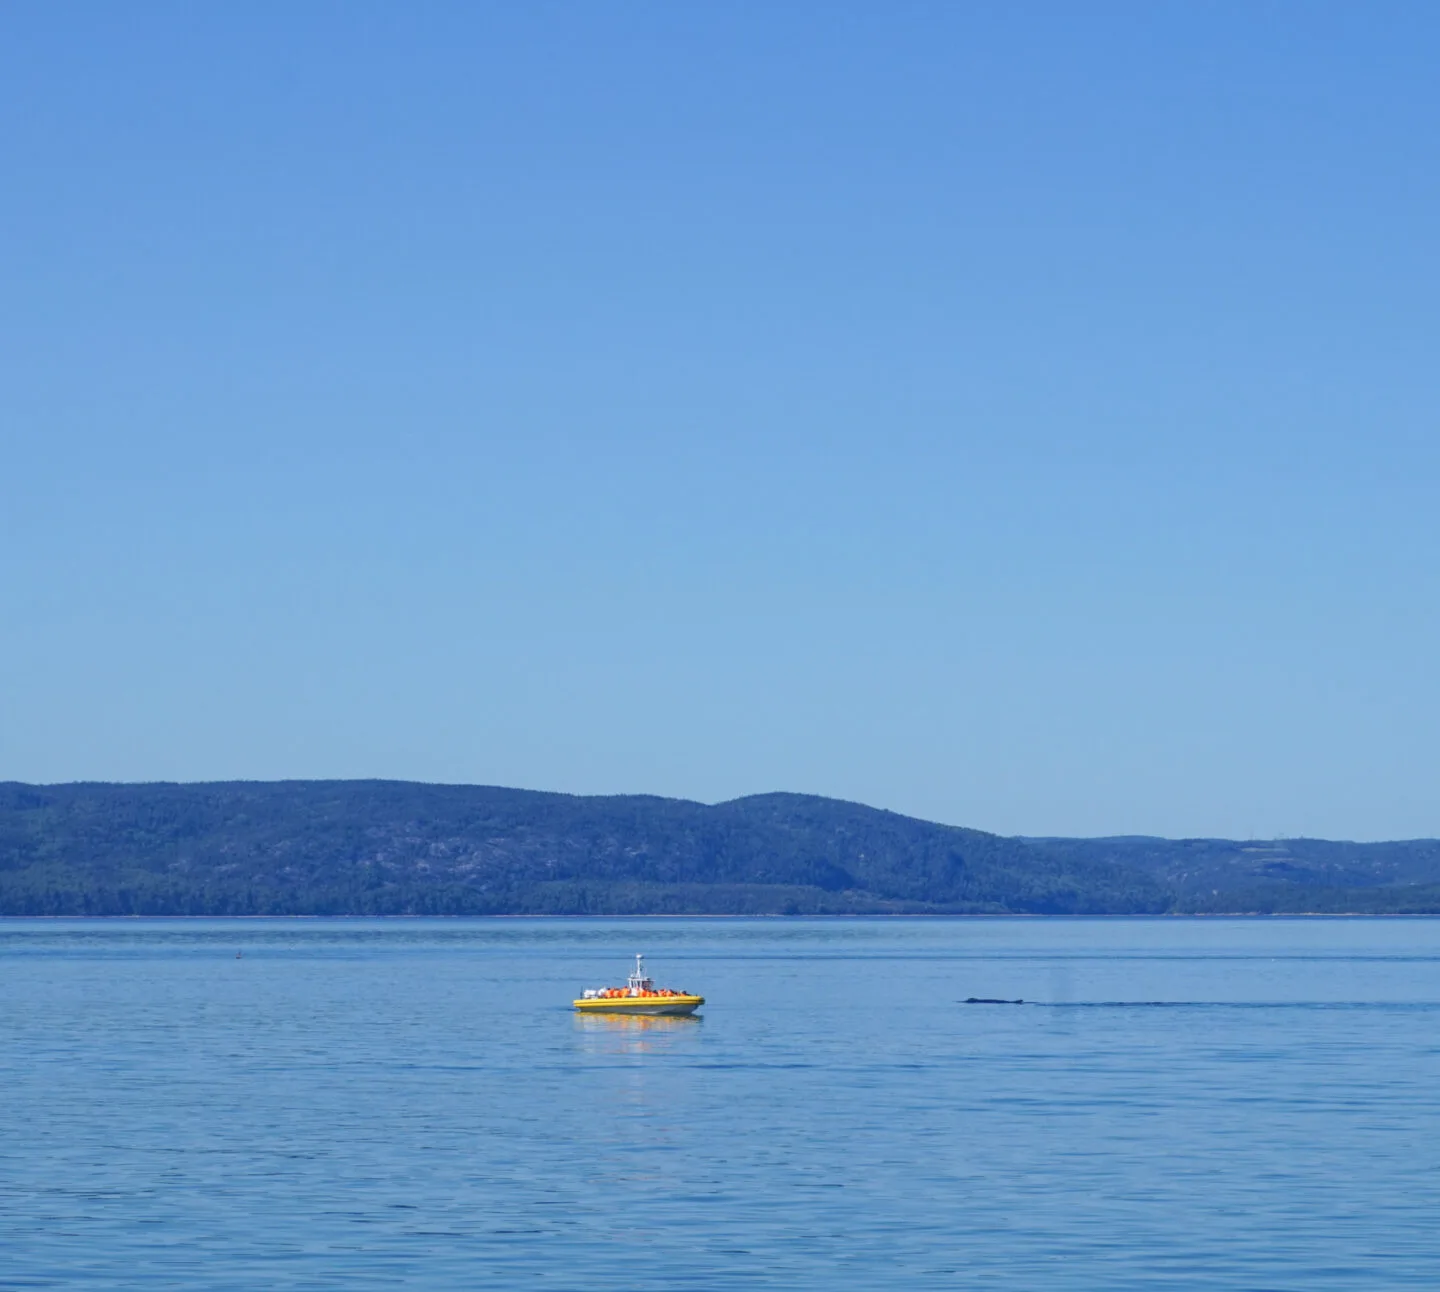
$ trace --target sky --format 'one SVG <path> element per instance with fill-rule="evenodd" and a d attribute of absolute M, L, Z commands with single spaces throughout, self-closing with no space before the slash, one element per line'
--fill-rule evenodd
<path fill-rule="evenodd" d="M 0 17 L 0 778 L 34 782 L 382 777 L 715 800 L 777 790 L 824 794 L 1005 834 L 1440 837 L 1440 77 L 1440 8 L 1428 3 L 917 3 L 418 3 L 8 3 Z"/>

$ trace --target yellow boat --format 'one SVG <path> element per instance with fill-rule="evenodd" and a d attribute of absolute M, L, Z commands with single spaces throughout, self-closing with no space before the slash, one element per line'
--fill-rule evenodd
<path fill-rule="evenodd" d="M 644 971 L 642 955 L 637 954 L 635 969 L 628 979 L 625 987 L 587 989 L 580 998 L 573 1001 L 574 1009 L 586 1013 L 614 1013 L 636 1015 L 688 1015 L 705 1002 L 703 997 L 669 989 L 658 989 Z"/>

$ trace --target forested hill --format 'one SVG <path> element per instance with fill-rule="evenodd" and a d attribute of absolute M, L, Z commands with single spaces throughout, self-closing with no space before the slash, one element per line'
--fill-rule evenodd
<path fill-rule="evenodd" d="M 786 794 L 763 795 L 713 806 L 653 797 L 584 797 L 496 788 L 370 781 L 280 783 L 0 785 L 0 914 L 437 914 L 582 913 L 1139 912 L 1165 909 L 1168 897 L 1153 879 L 1110 862 L 1054 857 L 1020 842 L 972 830 L 941 826 L 845 802 Z"/>
<path fill-rule="evenodd" d="M 790 794 L 761 795 L 715 805 L 645 796 L 585 797 L 498 788 L 373 781 L 271 783 L 0 785 L 0 915 L 163 915 L 1035 913 L 1042 914 L 1311 911 L 1440 912 L 1440 843 L 1430 840 L 1369 845 L 1302 840 L 1241 844 L 1223 840 L 1105 839 L 1015 839 L 922 821 L 851 803 Z"/>
<path fill-rule="evenodd" d="M 1069 865 L 1096 862 L 1114 864 L 1149 878 L 1170 893 L 1173 910 L 1182 912 L 1440 913 L 1440 839 L 1363 843 L 1302 838 L 1243 842 L 1214 838 L 1175 839 L 1132 837 L 1090 839 L 1026 839 L 1028 844 Z"/>

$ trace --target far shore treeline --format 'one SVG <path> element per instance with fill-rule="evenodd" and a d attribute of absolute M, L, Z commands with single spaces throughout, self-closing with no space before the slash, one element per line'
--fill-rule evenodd
<path fill-rule="evenodd" d="M 713 805 L 647 796 L 586 797 L 499 788 L 382 781 L 293 781 L 276 783 L 0 785 L 0 915 L 982 914 L 1341 913 L 1440 913 L 1440 841 L 1426 840 L 1363 844 L 1303 839 L 1244 843 L 1220 840 L 1006 838 L 825 798 L 776 793 Z"/>

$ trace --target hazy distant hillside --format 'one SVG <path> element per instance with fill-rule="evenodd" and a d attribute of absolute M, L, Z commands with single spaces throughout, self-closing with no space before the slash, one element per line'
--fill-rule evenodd
<path fill-rule="evenodd" d="M 1195 912 L 1270 911 L 1413 913 L 1440 912 L 1440 840 L 1424 840 L 1366 843 L 1304 839 L 1241 842 L 1218 839 L 1168 839 L 1135 836 L 1091 839 L 1026 839 L 1032 847 L 1068 864 L 1103 863 L 1122 865 L 1148 878 L 1170 893 L 1174 910 Z"/>
<path fill-rule="evenodd" d="M 987 912 L 1069 913 L 1162 911 L 1169 897 L 1149 875 L 1104 860 L 1067 859 L 983 832 L 936 825 L 849 803 L 787 794 L 758 796 L 713 806 L 651 797 L 583 797 L 495 788 L 370 781 L 196 784 L 0 786 L 0 913 L 21 914 L 316 914 Z"/>
<path fill-rule="evenodd" d="M 1199 911 L 1440 911 L 1440 842 L 1359 844 L 1306 840 L 1242 844 L 1224 840 L 1102 839 L 1008 839 L 824 798 L 775 793 L 714 805 L 650 797 L 585 797 L 497 788 L 372 781 L 32 786 L 0 783 L 0 914 L 1045 913 L 1144 913 Z"/>

